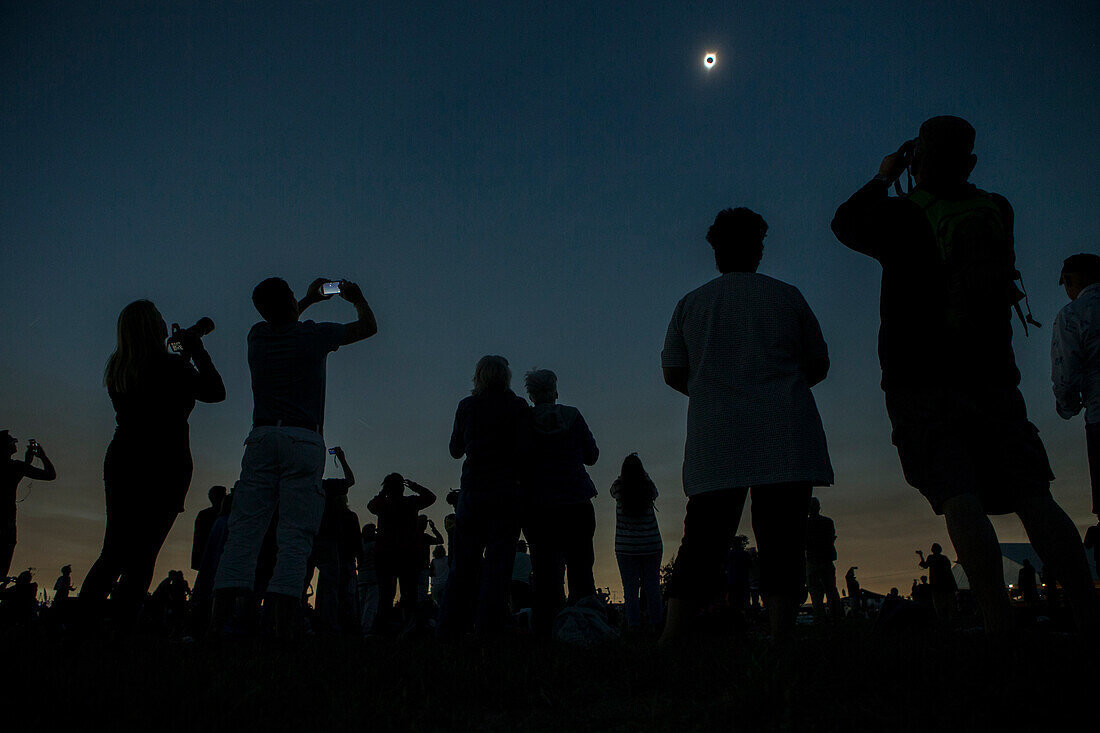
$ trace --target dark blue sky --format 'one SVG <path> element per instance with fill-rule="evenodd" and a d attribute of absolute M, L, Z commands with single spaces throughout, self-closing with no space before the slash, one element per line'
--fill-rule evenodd
<path fill-rule="evenodd" d="M 71 561 L 79 580 L 96 554 L 102 530 L 101 460 L 114 423 L 101 379 L 119 310 L 134 298 L 150 297 L 171 323 L 212 315 L 219 329 L 206 341 L 230 391 L 226 404 L 198 408 L 191 420 L 196 469 L 189 506 L 170 537 L 157 574 L 185 565 L 191 521 L 210 483 L 233 483 L 252 410 L 243 338 L 256 317 L 248 297 L 255 282 L 277 273 L 301 289 L 315 276 L 358 279 L 380 320 L 379 336 L 330 359 L 327 439 L 344 446 L 360 480 L 350 498 L 359 512 L 384 474 L 398 470 L 441 492 L 457 483 L 458 466 L 445 451 L 455 404 L 467 390 L 474 363 L 484 353 L 506 354 L 518 375 L 535 365 L 557 371 L 562 399 L 583 409 L 604 453 L 593 475 L 600 490 L 596 581 L 618 589 L 609 486 L 624 455 L 637 449 L 658 482 L 667 559 L 678 542 L 684 502 L 679 481 L 686 403 L 661 383 L 658 350 L 677 298 L 716 274 L 704 234 L 717 209 L 752 206 L 771 224 L 762 271 L 797 285 L 817 312 L 833 355 L 833 374 L 816 392 L 837 471 L 837 486 L 820 493 L 841 534 L 839 565 L 858 565 L 872 589 L 909 582 L 914 548 L 946 537 L 941 523 L 901 477 L 882 403 L 875 348 L 879 267 L 838 245 L 827 227 L 836 206 L 877 171 L 878 161 L 934 114 L 962 114 L 978 128 L 976 184 L 1006 195 L 1016 208 L 1017 252 L 1043 330 L 1015 341 L 1031 415 L 1043 433 L 1058 477 L 1054 492 L 1081 525 L 1088 521 L 1082 426 L 1057 419 L 1049 392 L 1049 324 L 1065 297 L 1055 283 L 1064 256 L 1093 249 L 1100 219 L 1092 188 L 1100 164 L 1098 88 L 1100 17 L 1094 3 L 925 2 L 921 3 L 634 3 L 612 10 L 593 3 L 402 3 L 294 4 L 4 4 L 0 33 L 0 238 L 3 250 L 0 370 L 4 428 L 45 443 L 62 473 L 56 485 L 35 484 L 23 505 L 15 567 L 38 566 L 46 576 Z M 351 307 L 334 301 L 309 312 L 313 319 L 349 320 Z M 1005 541 L 1024 538 L 1017 522 L 998 522 Z M 702 55 L 717 50 L 719 65 L 704 73 Z"/>

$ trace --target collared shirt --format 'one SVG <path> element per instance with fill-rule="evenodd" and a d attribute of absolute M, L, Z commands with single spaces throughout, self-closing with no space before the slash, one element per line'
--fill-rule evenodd
<path fill-rule="evenodd" d="M 1065 306 L 1056 317 L 1052 338 L 1052 382 L 1059 415 L 1066 419 L 1073 417 L 1084 407 L 1086 424 L 1100 423 L 1100 283 L 1095 283 L 1083 289 L 1075 300 Z"/>
<path fill-rule="evenodd" d="M 796 287 L 757 273 L 730 272 L 710 281 L 680 299 L 669 325 L 662 355 L 662 367 L 687 368 L 689 400 L 683 478 L 684 491 L 690 496 L 716 490 L 791 482 L 808 482 L 827 486 L 834 480 L 823 427 L 807 378 L 807 367 L 827 360 L 827 348 L 814 314 Z"/>

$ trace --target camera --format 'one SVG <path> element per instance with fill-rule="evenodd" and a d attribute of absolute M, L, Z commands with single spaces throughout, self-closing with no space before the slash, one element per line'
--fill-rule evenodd
<path fill-rule="evenodd" d="M 339 294 L 341 290 L 340 283 L 335 281 L 322 284 L 320 290 L 322 295 L 327 296 L 331 296 Z"/>
<path fill-rule="evenodd" d="M 184 344 L 184 340 L 190 336 L 200 339 L 212 332 L 215 328 L 214 322 L 208 317 L 203 317 L 194 325 L 189 328 L 181 330 L 178 323 L 173 323 L 171 336 L 167 339 L 167 346 L 174 353 L 182 353 L 185 349 Z"/>
<path fill-rule="evenodd" d="M 915 151 L 918 144 L 919 138 L 914 138 L 905 142 L 900 146 L 899 151 L 902 155 L 907 165 L 911 163 L 914 156 Z"/>

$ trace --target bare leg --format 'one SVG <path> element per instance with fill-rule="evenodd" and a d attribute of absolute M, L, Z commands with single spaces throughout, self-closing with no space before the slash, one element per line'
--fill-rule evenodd
<path fill-rule="evenodd" d="M 780 639 L 790 636 L 795 626 L 799 604 L 789 596 L 783 595 L 769 595 L 766 599 L 766 606 L 768 610 L 770 631 L 773 639 Z"/>
<path fill-rule="evenodd" d="M 986 633 L 998 633 L 1010 630 L 1013 624 L 1008 597 L 1004 586 L 1002 557 L 995 531 L 979 500 L 972 494 L 964 494 L 947 500 L 944 504 L 944 512 L 948 531 L 960 562 L 967 574 L 975 600 L 983 616 Z"/>
<path fill-rule="evenodd" d="M 1018 514 L 1031 542 L 1044 564 L 1049 566 L 1062 584 L 1078 630 L 1085 632 L 1095 631 L 1096 625 L 1095 594 L 1088 563 L 1080 536 L 1073 522 L 1051 496 L 1026 500 Z"/>
<path fill-rule="evenodd" d="M 664 630 L 658 642 L 658 649 L 665 650 L 676 647 L 690 627 L 693 620 L 699 608 L 699 603 L 690 599 L 669 598 L 667 605 Z"/>
<path fill-rule="evenodd" d="M 829 617 L 835 621 L 843 618 L 843 610 L 839 593 L 834 581 L 827 589 L 826 593 L 828 600 Z"/>

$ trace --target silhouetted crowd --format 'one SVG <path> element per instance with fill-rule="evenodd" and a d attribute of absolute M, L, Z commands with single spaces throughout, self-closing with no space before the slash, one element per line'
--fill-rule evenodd
<path fill-rule="evenodd" d="M 178 637 L 327 634 L 486 636 L 516 629 L 583 645 L 649 629 L 665 648 L 717 616 L 745 623 L 763 616 L 773 637 L 790 633 L 808 594 L 817 622 L 867 615 L 883 630 L 954 626 L 969 618 L 992 634 L 1013 628 L 1024 608 L 1035 617 L 1065 607 L 1080 632 L 1096 631 L 1096 590 L 1085 549 L 1100 553 L 1100 524 L 1081 536 L 1049 491 L 1054 476 L 1038 431 L 1028 419 L 1012 345 L 1012 311 L 1025 329 L 1036 327 L 1015 261 L 1012 208 L 1005 198 L 971 185 L 976 132 L 964 119 L 930 118 L 836 212 L 831 228 L 841 244 L 881 264 L 879 355 L 886 406 L 904 476 L 945 520 L 958 565 L 933 544 L 907 599 L 895 588 L 884 597 L 861 588 L 853 565 L 838 590 L 835 522 L 821 513 L 820 489 L 835 481 L 825 431 L 811 389 L 829 376 L 830 353 L 813 310 L 795 286 L 758 273 L 769 225 L 747 207 L 720 211 L 706 234 L 720 276 L 682 296 L 668 325 L 661 361 L 665 384 L 689 398 L 682 482 L 687 498 L 683 535 L 673 561 L 662 568 L 664 548 L 654 506 L 658 491 L 637 454 L 628 455 L 609 491 L 617 516 L 614 549 L 625 594 L 620 619 L 593 582 L 596 487 L 588 474 L 601 452 L 580 409 L 559 403 L 557 375 L 544 368 L 525 373 L 526 399 L 512 392 L 508 359 L 488 354 L 474 367 L 473 390 L 457 404 L 448 452 L 462 462 L 460 488 L 447 493 L 446 538 L 423 512 L 438 500 L 435 491 L 391 472 L 365 508 L 376 519 L 364 525 L 347 502 L 356 479 L 343 450 L 324 442 L 328 355 L 377 334 L 375 315 L 355 282 L 316 279 L 299 300 L 279 277 L 262 281 L 252 293 L 260 319 L 246 337 L 255 410 L 234 488 L 214 487 L 195 521 L 191 568 L 197 572 L 194 590 L 176 569 L 149 595 L 157 555 L 184 504 L 192 473 L 188 419 L 197 402 L 224 401 L 225 386 L 202 342 L 213 321 L 170 332 L 155 304 L 141 299 L 123 308 L 104 380 L 118 423 L 103 464 L 107 519 L 102 550 L 76 597 L 68 565 L 53 588 L 52 621 L 90 632 L 145 623 Z M 1057 412 L 1067 420 L 1084 409 L 1094 513 L 1100 510 L 1100 256 L 1079 253 L 1064 260 L 1060 282 L 1070 299 L 1052 327 L 1052 376 Z M 9 447 L 0 499 L 0 577 L 7 577 L 15 544 L 15 491 L 23 477 L 52 481 L 57 475 L 41 446 L 31 440 L 23 460 L 15 460 L 16 440 L 4 432 Z M 991 515 L 1017 514 L 1042 565 L 1042 574 L 1026 560 L 1010 593 Z M 40 613 L 33 576 L 27 571 L 0 588 L 0 604 L 8 621 L 27 623 Z M 356 309 L 356 319 L 343 324 L 301 319 L 306 308 L 338 295 Z M 736 530 L 747 501 L 756 547 Z M 323 478 L 329 453 L 341 468 L 342 478 Z"/>

